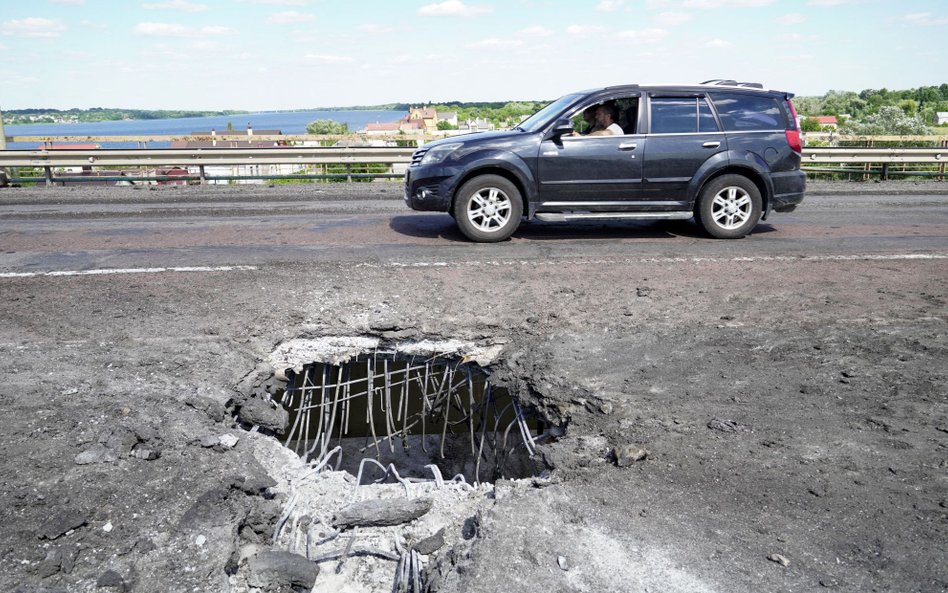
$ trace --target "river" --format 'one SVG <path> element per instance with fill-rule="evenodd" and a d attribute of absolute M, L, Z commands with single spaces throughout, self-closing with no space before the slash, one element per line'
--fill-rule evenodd
<path fill-rule="evenodd" d="M 229 123 L 237 133 L 245 132 L 249 124 L 258 133 L 267 130 L 278 130 L 285 134 L 306 134 L 306 125 L 316 120 L 329 119 L 347 124 L 350 131 L 357 131 L 364 128 L 368 123 L 397 121 L 406 114 L 400 111 L 296 111 L 292 112 L 266 112 L 205 117 L 150 120 L 132 120 L 97 122 L 84 122 L 69 124 L 45 124 L 5 125 L 5 136 L 124 136 L 189 135 L 194 132 L 207 132 L 214 129 L 219 133 L 226 133 Z M 8 142 L 8 149 L 35 149 L 39 147 L 38 143 Z M 101 148 L 135 148 L 136 143 L 100 142 Z M 148 145 L 153 148 L 167 147 L 168 143 L 155 142 Z"/>

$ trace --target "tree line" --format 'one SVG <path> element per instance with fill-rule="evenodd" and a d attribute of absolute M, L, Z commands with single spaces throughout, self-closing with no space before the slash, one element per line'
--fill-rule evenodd
<path fill-rule="evenodd" d="M 866 89 L 860 92 L 830 90 L 824 96 L 794 98 L 794 104 L 799 114 L 808 118 L 819 116 L 838 116 L 840 133 L 863 135 L 923 135 L 935 133 L 936 112 L 948 112 L 948 83 L 938 86 L 924 86 L 908 90 Z M 814 119 L 803 119 L 803 131 L 819 131 L 822 127 Z"/>
<path fill-rule="evenodd" d="M 65 110 L 46 108 L 32 108 L 3 111 L 4 122 L 11 124 L 117 121 L 124 120 L 151 120 L 236 115 L 250 113 L 246 111 L 229 110 L 217 111 L 183 110 L 154 110 L 94 107 L 87 109 L 74 108 Z"/>

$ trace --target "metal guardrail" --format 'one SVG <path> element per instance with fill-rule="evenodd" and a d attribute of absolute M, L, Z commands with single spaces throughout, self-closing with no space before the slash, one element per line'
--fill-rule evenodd
<path fill-rule="evenodd" d="M 948 159 L 948 147 L 928 148 L 871 148 L 849 147 L 807 147 L 803 153 L 803 169 L 810 172 L 831 173 L 857 173 L 867 177 L 877 175 L 885 181 L 892 176 L 908 176 L 945 178 Z M 926 170 L 917 170 L 905 168 L 909 164 L 928 166 Z M 891 165 L 903 165 L 903 170 L 894 170 Z M 841 165 L 834 167 L 827 167 L 828 163 Z M 847 165 L 863 165 L 859 169 Z"/>
<path fill-rule="evenodd" d="M 204 182 L 220 180 L 258 179 L 397 178 L 402 174 L 392 173 L 360 173 L 352 169 L 359 165 L 383 164 L 391 166 L 409 163 L 414 148 L 364 147 L 281 147 L 267 148 L 131 149 L 33 150 L 12 150 L 0 151 L 0 167 L 13 168 L 24 167 L 44 169 L 44 178 L 11 176 L 12 182 L 28 182 L 45 180 L 47 184 L 82 181 L 197 181 Z M 209 167 L 258 167 L 273 165 L 285 165 L 301 169 L 316 165 L 346 165 L 345 173 L 299 174 L 275 174 L 252 171 L 241 174 L 208 174 Z M 186 167 L 197 170 L 197 174 L 177 175 L 129 175 L 116 171 L 115 175 L 91 175 L 93 167 L 100 172 L 106 167 L 131 167 L 154 171 L 172 167 Z M 72 175 L 55 169 L 78 168 L 86 169 L 83 175 Z"/>
<path fill-rule="evenodd" d="M 243 178 L 256 179 L 394 178 L 402 176 L 390 170 L 386 173 L 362 173 L 352 170 L 354 166 L 365 164 L 408 165 L 414 148 L 364 147 L 280 147 L 267 148 L 135 149 L 31 150 L 0 150 L 0 167 L 7 168 L 27 167 L 44 169 L 44 177 L 12 177 L 11 182 L 45 181 L 49 183 L 79 181 L 189 180 L 202 182 Z M 912 175 L 946 177 L 945 165 L 948 160 L 948 147 L 930 148 L 872 148 L 815 147 L 803 149 L 804 170 L 819 172 L 878 174 L 885 178 L 891 175 Z M 247 174 L 207 175 L 207 167 L 286 165 L 300 168 L 322 165 L 346 165 L 346 172 L 333 174 L 276 174 L 251 171 Z M 106 168 L 132 167 L 144 170 L 156 170 L 172 167 L 186 167 L 197 170 L 197 174 L 165 176 L 155 175 L 129 176 L 118 171 L 110 177 Z M 911 164 L 926 165 L 927 171 L 892 171 L 892 164 Z M 87 170 L 77 176 L 55 169 L 80 168 Z M 862 165 L 864 168 L 845 168 L 846 165 Z M 833 163 L 840 167 L 825 167 Z"/>

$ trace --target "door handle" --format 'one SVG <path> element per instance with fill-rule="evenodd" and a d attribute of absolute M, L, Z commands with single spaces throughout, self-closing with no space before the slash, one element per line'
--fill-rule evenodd
<path fill-rule="evenodd" d="M 630 143 L 623 143 L 619 144 L 618 149 L 621 150 L 633 150 L 637 148 L 637 143 L 633 143 L 629 142 Z"/>
<path fill-rule="evenodd" d="M 702 144 L 702 147 L 707 148 L 717 148 L 719 147 L 721 143 L 717 141 L 710 141 Z"/>

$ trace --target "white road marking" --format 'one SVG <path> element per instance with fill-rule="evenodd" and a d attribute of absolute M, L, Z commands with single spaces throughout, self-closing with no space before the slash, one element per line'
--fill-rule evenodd
<path fill-rule="evenodd" d="M 354 264 L 353 268 L 370 268 L 374 269 L 395 268 L 488 267 L 583 265 L 611 265 L 653 263 L 675 263 L 790 262 L 855 261 L 947 260 L 948 254 L 909 253 L 903 254 L 804 255 L 796 256 L 747 256 L 725 257 L 657 257 L 589 259 L 514 260 L 459 261 L 367 263 Z M 170 273 L 249 271 L 259 270 L 259 266 L 241 265 L 208 267 L 203 266 L 101 269 L 34 272 L 0 272 L 0 278 L 63 277 L 105 275 Z"/>
<path fill-rule="evenodd" d="M 63 276 L 81 276 L 104 275 L 135 274 L 171 273 L 182 272 L 188 273 L 197 272 L 212 272 L 245 271 L 257 270 L 258 266 L 250 266 L 239 265 L 235 266 L 227 266 L 205 267 L 201 266 L 185 267 L 124 268 L 112 269 L 101 269 L 58 271 L 36 272 L 0 272 L 0 278 L 58 277 Z"/>
<path fill-rule="evenodd" d="M 399 268 L 472 267 L 529 266 L 590 265 L 596 264 L 607 265 L 647 263 L 705 263 L 754 262 L 810 262 L 833 261 L 892 261 L 915 260 L 941 260 L 948 259 L 948 254 L 909 253 L 909 254 L 804 255 L 794 256 L 747 256 L 725 257 L 653 257 L 631 258 L 581 259 L 553 259 L 540 261 L 532 260 L 500 260 L 444 262 L 445 261 L 429 262 L 360 263 L 352 266 L 358 268 Z"/>

